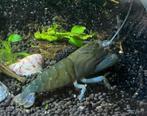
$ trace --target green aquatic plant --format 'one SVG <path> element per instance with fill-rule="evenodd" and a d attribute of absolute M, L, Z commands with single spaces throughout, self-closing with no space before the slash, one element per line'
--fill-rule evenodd
<path fill-rule="evenodd" d="M 45 29 L 45 26 L 42 30 L 42 32 L 38 31 L 34 33 L 34 35 L 35 39 L 40 40 L 46 40 L 50 41 L 50 42 L 64 39 L 68 39 L 68 41 L 69 43 L 79 47 L 83 45 L 83 41 L 88 39 L 89 38 L 90 38 L 94 35 L 92 34 L 87 34 L 84 32 L 86 29 L 86 27 L 80 25 L 76 25 L 72 27 L 71 31 L 67 31 L 63 29 L 60 25 L 54 24 L 49 27 L 50 28 Z"/>
<path fill-rule="evenodd" d="M 17 42 L 22 40 L 22 39 L 21 35 L 17 34 L 11 34 L 10 36 L 9 34 L 8 41 L 11 42 Z"/>
<path fill-rule="evenodd" d="M 23 57 L 29 55 L 29 54 L 25 52 L 21 52 L 17 53 L 13 52 L 11 43 L 17 42 L 22 40 L 21 36 L 17 34 L 11 34 L 5 41 L 1 39 L 0 40 L 0 63 L 7 65 L 8 65 L 15 62 L 16 61 L 18 57 Z"/>

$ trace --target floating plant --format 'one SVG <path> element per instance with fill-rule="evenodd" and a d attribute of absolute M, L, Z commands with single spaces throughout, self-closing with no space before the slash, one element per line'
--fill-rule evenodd
<path fill-rule="evenodd" d="M 87 34 L 84 32 L 86 29 L 86 27 L 80 25 L 76 25 L 72 27 L 71 31 L 67 31 L 63 29 L 60 25 L 54 24 L 49 27 L 50 28 L 45 29 L 45 26 L 42 30 L 42 32 L 38 31 L 34 33 L 34 35 L 35 39 L 40 40 L 45 40 L 50 41 L 50 42 L 64 39 L 68 39 L 68 41 L 69 43 L 78 47 L 81 47 L 83 45 L 83 41 L 88 39 L 94 36 L 92 35 L 94 34 Z"/>
<path fill-rule="evenodd" d="M 10 42 L 17 42 L 22 40 L 22 39 L 21 35 L 17 34 L 10 34 L 7 40 Z"/>
<path fill-rule="evenodd" d="M 12 51 L 12 47 L 11 43 L 17 42 L 22 40 L 22 37 L 20 35 L 16 34 L 11 34 L 5 41 L 0 39 L 0 63 L 2 63 L 6 65 L 8 65 L 12 63 L 16 62 L 17 58 L 21 56 L 22 57 L 29 55 L 28 53 L 24 52 L 15 53 Z"/>

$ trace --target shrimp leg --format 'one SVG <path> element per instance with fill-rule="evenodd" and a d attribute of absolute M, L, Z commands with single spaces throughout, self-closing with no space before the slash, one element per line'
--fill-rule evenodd
<path fill-rule="evenodd" d="M 80 93 L 78 97 L 78 98 L 80 101 L 83 100 L 86 90 L 85 83 L 86 85 L 87 87 L 87 84 L 97 83 L 102 82 L 104 82 L 104 85 L 109 89 L 111 89 L 112 88 L 106 77 L 104 77 L 108 74 L 101 76 L 99 76 L 91 78 L 88 79 L 84 78 L 80 80 L 82 83 L 83 83 L 85 84 L 81 84 L 77 83 L 77 81 L 74 82 L 74 84 L 75 88 L 76 88 L 80 89 Z M 95 71 L 95 72 L 99 72 L 105 69 L 114 65 L 118 60 L 118 56 L 115 54 L 108 54 L 104 60 L 103 60 L 98 64 L 97 65 Z"/>
<path fill-rule="evenodd" d="M 97 76 L 99 77 L 95 77 L 87 79 L 85 78 L 80 80 L 81 82 L 85 84 L 89 84 L 98 83 L 103 81 L 105 86 L 109 89 L 111 89 L 111 85 L 110 84 L 105 76 Z"/>
<path fill-rule="evenodd" d="M 87 84 L 79 84 L 76 80 L 74 83 L 74 87 L 78 89 L 80 89 L 80 93 L 78 97 L 79 100 L 82 101 L 85 95 Z"/>
<path fill-rule="evenodd" d="M 99 72 L 107 68 L 113 66 L 117 61 L 118 63 L 118 56 L 115 54 L 108 54 L 104 60 L 103 60 L 96 66 L 95 73 L 98 72 Z M 102 81 L 103 81 L 105 86 L 109 89 L 111 88 L 111 86 L 108 81 L 106 77 L 105 77 L 107 74 L 103 76 L 100 76 L 87 79 L 86 78 L 82 79 L 81 78 L 81 82 L 88 84 L 89 83 L 98 83 Z"/>
<path fill-rule="evenodd" d="M 74 83 L 74 87 L 78 89 L 80 89 L 80 93 L 78 97 L 79 100 L 82 101 L 84 100 L 86 91 L 87 89 L 86 88 L 87 84 L 91 84 L 95 83 L 104 82 L 104 85 L 109 89 L 111 89 L 111 86 L 108 81 L 106 77 L 104 76 L 97 76 L 99 77 L 95 77 L 87 79 L 86 78 L 79 80 L 83 83 L 85 84 L 79 84 L 76 80 Z"/>

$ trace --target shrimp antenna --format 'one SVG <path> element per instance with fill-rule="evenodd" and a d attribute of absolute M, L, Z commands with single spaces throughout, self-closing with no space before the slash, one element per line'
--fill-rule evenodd
<path fill-rule="evenodd" d="M 123 22 L 116 32 L 109 41 L 104 41 L 103 46 L 105 47 L 111 45 L 114 40 L 119 33 L 121 29 L 122 29 L 128 18 L 128 17 L 130 14 L 132 8 L 133 2 L 133 0 L 131 0 L 131 2 L 129 8 L 129 9 L 125 18 Z"/>

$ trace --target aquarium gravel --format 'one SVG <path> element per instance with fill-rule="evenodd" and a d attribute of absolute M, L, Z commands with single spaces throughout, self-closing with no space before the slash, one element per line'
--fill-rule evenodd
<path fill-rule="evenodd" d="M 147 66 L 146 61 L 147 57 L 146 46 L 147 41 L 146 38 L 147 35 L 146 26 L 139 34 L 137 29 L 144 25 L 136 25 L 140 23 L 133 23 L 131 17 L 122 33 L 125 37 L 123 44 L 123 51 L 124 53 L 120 55 L 120 60 L 118 64 L 110 70 L 111 74 L 108 79 L 113 87 L 113 90 L 107 90 L 104 86 L 100 84 L 96 84 L 88 86 L 88 90 L 86 94 L 86 101 L 81 102 L 76 98 L 79 92 L 71 85 L 61 88 L 57 89 L 55 92 L 43 93 L 37 97 L 35 105 L 29 109 L 25 109 L 22 107 L 16 106 L 11 99 L 21 91 L 23 85 L 17 81 L 0 73 L 1 81 L 8 87 L 11 94 L 5 101 L 0 103 L 0 116 L 136 116 L 140 115 L 145 116 L 144 110 L 147 106 L 146 102 L 147 96 L 147 85 L 147 80 L 144 72 Z M 33 1 L 23 0 L 20 1 L 16 0 L 6 0 L 0 2 L 0 20 L 3 20 L 0 23 L 0 36 L 6 39 L 6 35 L 10 33 L 15 31 L 23 35 L 27 35 L 29 33 L 34 33 L 36 30 L 35 24 L 49 25 L 54 21 L 60 21 L 64 24 L 66 22 L 65 28 L 69 28 L 68 24 L 69 25 L 76 24 L 81 24 L 86 26 L 90 30 L 105 30 L 108 35 L 111 35 L 112 30 L 115 24 L 114 18 L 108 15 L 104 18 L 99 16 L 104 16 L 104 12 L 98 12 L 98 2 L 94 0 L 68 0 L 70 1 L 62 0 L 47 0 L 49 1 L 41 0 L 43 1 L 37 0 Z M 59 51 L 56 55 L 54 59 L 46 59 L 44 69 L 54 64 L 68 55 L 73 52 L 76 48 L 69 45 L 68 47 L 63 50 Z M 33 52 L 33 50 L 29 49 L 34 40 L 28 39 L 31 36 L 25 36 L 25 40 L 17 46 L 16 44 L 16 51 L 20 51 L 25 50 L 29 52 Z M 113 10 L 107 10 L 113 17 L 117 13 L 121 15 L 119 7 L 116 5 Z M 33 75 L 26 83 L 32 80 L 37 76 Z M 136 12 L 138 7 L 134 7 L 132 12 Z M 147 19 L 147 18 L 144 14 L 144 19 Z M 137 18 L 132 16 L 132 18 L 137 19 Z M 105 23 L 100 23 L 103 21 Z M 34 43 L 37 45 L 39 43 Z"/>

